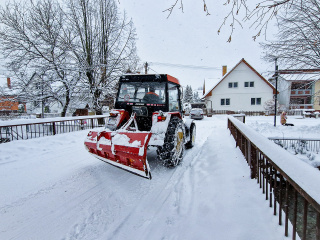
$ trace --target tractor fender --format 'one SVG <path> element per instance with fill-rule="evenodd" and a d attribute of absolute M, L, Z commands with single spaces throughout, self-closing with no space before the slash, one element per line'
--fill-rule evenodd
<path fill-rule="evenodd" d="M 152 118 L 152 126 L 151 131 L 152 135 L 150 140 L 149 143 L 150 146 L 162 146 L 164 143 L 165 135 L 166 135 L 169 123 L 172 117 L 177 117 L 181 119 L 182 119 L 181 113 L 179 112 L 154 112 Z"/>
<path fill-rule="evenodd" d="M 193 119 L 187 118 L 182 119 L 184 120 L 184 122 L 185 128 L 190 129 L 191 125 L 194 121 Z"/>
<path fill-rule="evenodd" d="M 150 140 L 149 143 L 150 146 L 162 146 L 164 143 L 164 141 L 168 126 L 172 115 L 168 113 L 156 112 L 154 112 L 152 118 L 152 124 L 151 131 L 152 135 Z M 159 121 L 158 117 L 161 118 Z"/>
<path fill-rule="evenodd" d="M 108 121 L 106 125 L 106 128 L 111 129 L 109 130 L 113 131 L 121 127 L 130 117 L 128 112 L 122 109 L 114 109 L 110 111 L 110 115 Z"/>
<path fill-rule="evenodd" d="M 190 140 L 190 129 L 192 124 L 194 124 L 194 120 L 189 118 L 184 118 L 183 120 L 185 128 L 186 139 L 185 137 L 186 142 L 189 142 Z"/>

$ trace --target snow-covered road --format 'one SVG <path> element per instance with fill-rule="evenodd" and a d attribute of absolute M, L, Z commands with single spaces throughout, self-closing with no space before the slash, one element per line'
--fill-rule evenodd
<path fill-rule="evenodd" d="M 285 239 L 283 227 L 279 226 L 264 196 L 255 181 L 250 179 L 249 169 L 239 149 L 235 148 L 235 143 L 228 130 L 226 116 L 215 116 L 201 121 L 196 121 L 197 129 L 196 145 L 186 153 L 182 163 L 176 169 L 168 169 L 160 165 L 156 160 L 155 149 L 150 149 L 148 156 L 153 178 L 151 181 L 141 178 L 102 162 L 91 156 L 84 150 L 83 141 L 88 131 L 84 131 L 24 141 L 17 141 L 0 145 L 0 239 L 65 239 L 204 239 L 252 239 Z"/>

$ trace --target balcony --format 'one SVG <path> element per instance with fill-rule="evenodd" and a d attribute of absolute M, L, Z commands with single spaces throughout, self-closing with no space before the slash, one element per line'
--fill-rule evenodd
<path fill-rule="evenodd" d="M 312 94 L 312 93 L 311 89 L 291 89 L 291 96 L 307 96 Z"/>

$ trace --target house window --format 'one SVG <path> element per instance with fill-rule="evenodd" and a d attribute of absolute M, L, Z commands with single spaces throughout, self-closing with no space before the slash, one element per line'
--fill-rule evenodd
<path fill-rule="evenodd" d="M 238 86 L 238 82 L 229 82 L 228 85 L 229 88 L 237 88 Z"/>
<path fill-rule="evenodd" d="M 221 105 L 230 105 L 230 99 L 228 98 L 226 99 L 221 99 Z"/>
<path fill-rule="evenodd" d="M 261 98 L 251 98 L 251 105 L 261 105 Z"/>
<path fill-rule="evenodd" d="M 256 98 L 256 105 L 261 105 L 261 98 Z"/>
<path fill-rule="evenodd" d="M 244 82 L 244 87 L 254 87 L 254 82 L 253 81 L 251 82 Z"/>

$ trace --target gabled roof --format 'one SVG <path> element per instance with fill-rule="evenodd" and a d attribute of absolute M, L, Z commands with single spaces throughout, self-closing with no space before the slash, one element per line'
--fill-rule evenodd
<path fill-rule="evenodd" d="M 207 92 L 206 93 L 202 98 L 204 98 L 213 90 L 224 80 L 242 63 L 246 64 L 253 72 L 273 89 L 273 92 L 275 95 L 276 91 L 276 90 L 272 84 L 268 81 L 260 74 L 249 64 L 245 60 L 243 57 L 232 69 L 232 70 L 228 72 L 228 73 L 224 75 L 222 79 L 218 82 Z"/>

